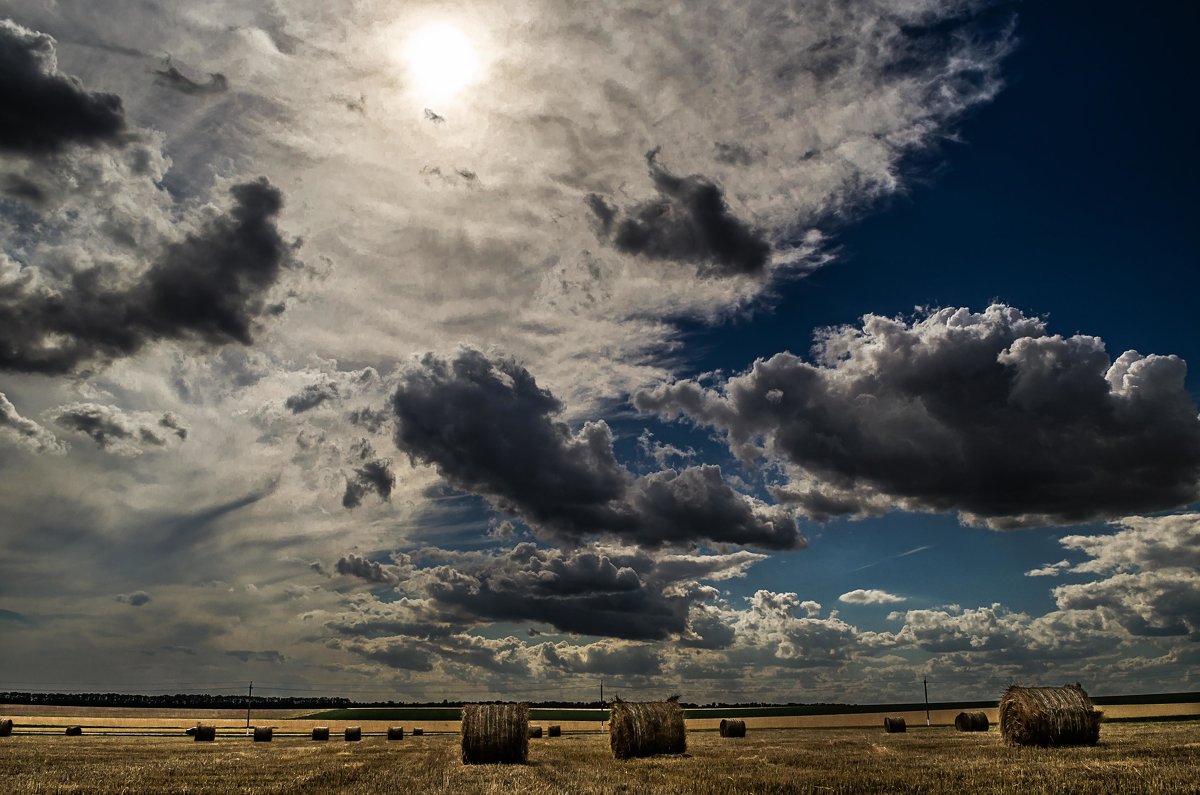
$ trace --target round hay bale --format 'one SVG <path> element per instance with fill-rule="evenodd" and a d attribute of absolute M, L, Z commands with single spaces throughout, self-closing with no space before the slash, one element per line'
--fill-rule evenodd
<path fill-rule="evenodd" d="M 1041 746 L 1095 745 L 1099 739 L 1102 712 L 1095 710 L 1084 689 L 1078 685 L 1069 685 L 1062 687 L 1022 687 L 1013 685 L 1005 691 L 999 705 L 1000 736 L 1010 745 Z"/>
<path fill-rule="evenodd" d="M 65 736 L 81 736 L 83 732 L 82 731 L 82 726 L 68 726 L 65 730 Z"/>
<path fill-rule="evenodd" d="M 0 737 L 6 737 L 12 735 L 14 725 L 12 719 L 0 720 Z"/>
<path fill-rule="evenodd" d="M 190 730 L 195 742 L 210 742 L 215 741 L 216 731 L 216 726 L 197 725 Z"/>
<path fill-rule="evenodd" d="M 328 727 L 322 726 L 313 727 L 311 737 L 313 741 L 328 741 L 330 737 L 330 731 Z"/>
<path fill-rule="evenodd" d="M 560 737 L 562 732 L 560 725 L 552 725 L 548 727 L 548 733 L 547 731 L 549 737 Z"/>
<path fill-rule="evenodd" d="M 686 752 L 686 730 L 683 713 L 676 696 L 664 702 L 626 702 L 615 699 L 612 705 L 609 730 L 611 747 L 615 758 L 623 759 L 661 754 L 680 754 Z"/>
<path fill-rule="evenodd" d="M 481 705 L 464 705 L 462 713 L 461 734 L 461 756 L 464 764 L 501 763 L 510 764 L 522 764 L 527 763 L 529 730 L 527 704 L 485 704 Z"/>
<path fill-rule="evenodd" d="M 532 739 L 539 739 L 543 737 L 543 729 L 540 725 L 535 727 L 529 727 L 528 732 L 528 737 Z"/>
<path fill-rule="evenodd" d="M 746 725 L 744 720 L 736 719 L 722 719 L 719 726 L 720 736 L 726 738 L 742 738 L 746 736 Z"/>
<path fill-rule="evenodd" d="M 904 718 L 900 717 L 895 718 L 889 717 L 884 717 L 884 728 L 887 733 L 906 733 L 906 723 Z"/>
<path fill-rule="evenodd" d="M 958 731 L 963 732 L 985 732 L 989 730 L 990 724 L 989 720 L 985 712 L 979 711 L 961 712 L 955 717 L 955 726 Z"/>
<path fill-rule="evenodd" d="M 403 740 L 404 736 L 404 732 L 403 727 L 399 726 L 388 727 L 387 732 L 387 740 L 392 741 L 396 741 Z"/>
<path fill-rule="evenodd" d="M 253 732 L 253 742 L 271 742 L 273 738 L 273 727 L 254 727 Z"/>
<path fill-rule="evenodd" d="M 413 728 L 411 734 L 413 737 L 419 736 L 423 736 L 424 733 L 422 728 Z"/>
<path fill-rule="evenodd" d="M 357 742 L 362 740 L 362 732 L 361 727 L 346 727 L 344 731 L 344 740 L 347 742 Z"/>

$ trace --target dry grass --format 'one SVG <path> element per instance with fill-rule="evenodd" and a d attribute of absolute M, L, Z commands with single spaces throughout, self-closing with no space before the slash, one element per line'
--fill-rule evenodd
<path fill-rule="evenodd" d="M 1200 750 L 1195 722 L 1108 724 L 1099 746 L 1058 749 L 1005 747 L 996 732 L 963 734 L 948 728 L 915 727 L 906 734 L 885 735 L 881 728 L 757 731 L 737 743 L 724 742 L 714 731 L 690 735 L 688 755 L 614 761 L 604 735 L 568 735 L 555 742 L 535 745 L 527 765 L 461 765 L 457 735 L 434 735 L 419 743 L 388 743 L 384 737 L 367 738 L 361 743 L 314 743 L 308 739 L 278 738 L 270 745 L 219 735 L 215 744 L 190 742 L 190 738 L 81 737 L 77 738 L 15 736 L 0 740 L 0 777 L 8 794 L 67 793 L 173 792 L 185 793 L 416 792 L 441 793 L 677 793 L 920 793 L 996 793 L 1135 792 L 1155 794 L 1195 792 Z"/>

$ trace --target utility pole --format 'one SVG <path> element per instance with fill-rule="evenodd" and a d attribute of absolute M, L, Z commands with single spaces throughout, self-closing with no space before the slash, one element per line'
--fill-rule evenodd
<path fill-rule="evenodd" d="M 251 706 L 253 684 L 250 680 L 248 691 L 246 726 L 246 734 L 250 735 Z"/>
<path fill-rule="evenodd" d="M 927 676 L 923 676 L 923 680 L 925 700 L 927 721 L 927 727 L 931 726 L 928 696 Z"/>

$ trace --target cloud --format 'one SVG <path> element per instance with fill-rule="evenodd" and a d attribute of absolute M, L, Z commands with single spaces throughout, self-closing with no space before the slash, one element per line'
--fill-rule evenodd
<path fill-rule="evenodd" d="M 1048 564 L 1044 566 L 1025 572 L 1025 576 L 1030 577 L 1053 577 L 1057 576 L 1064 570 L 1069 569 L 1071 565 L 1068 560 L 1064 559 L 1056 563 Z"/>
<path fill-rule="evenodd" d="M 151 342 L 165 339 L 186 340 L 217 346 L 232 343 L 251 344 L 258 319 L 282 311 L 281 305 L 268 305 L 267 295 L 285 271 L 298 265 L 293 253 L 297 244 L 286 242 L 274 224 L 283 202 L 282 194 L 265 179 L 233 185 L 230 211 L 212 217 L 197 231 L 170 245 L 146 272 L 132 279 L 99 264 L 72 274 L 69 282 L 59 285 L 37 283 L 28 271 L 9 282 L 0 278 L 0 334 L 7 343 L 0 351 L 0 370 L 64 375 L 93 360 L 102 362 L 134 354 Z"/>
<path fill-rule="evenodd" d="M 166 447 L 172 436 L 184 441 L 189 431 L 174 414 L 168 413 L 156 416 L 146 412 L 127 413 L 117 407 L 90 403 L 74 403 L 57 408 L 52 413 L 53 421 L 62 428 L 89 436 L 102 450 L 128 456 L 137 456 L 148 449 Z"/>
<path fill-rule="evenodd" d="M 586 200 L 597 220 L 599 234 L 621 252 L 652 258 L 691 263 L 700 266 L 700 274 L 708 276 L 760 275 L 767 266 L 771 252 L 771 246 L 762 230 L 756 229 L 732 214 L 720 186 L 699 174 L 680 178 L 657 163 L 658 149 L 646 154 L 651 178 L 658 195 L 656 199 L 619 209 L 597 194 L 590 194 Z"/>
<path fill-rule="evenodd" d="M 20 415 L 4 393 L 0 392 L 0 435 L 7 437 L 38 453 L 62 454 L 66 452 L 68 446 L 59 440 L 54 434 L 36 422 Z"/>
<path fill-rule="evenodd" d="M 151 594 L 141 590 L 126 594 L 119 594 L 113 598 L 115 601 L 135 607 L 140 607 L 152 601 Z"/>
<path fill-rule="evenodd" d="M 168 63 L 165 69 L 159 70 L 154 70 L 156 85 L 166 87 L 187 95 L 199 95 L 220 94 L 228 90 L 228 81 L 224 74 L 218 73 L 210 73 L 206 82 L 197 82 L 186 76 L 175 67 Z"/>
<path fill-rule="evenodd" d="M 334 567 L 339 574 L 358 578 L 373 583 L 395 585 L 398 581 L 400 568 L 379 563 L 358 555 L 351 553 L 339 558 Z"/>
<path fill-rule="evenodd" d="M 28 29 L 8 20 L 0 20 L 0 151 L 38 156 L 55 153 L 70 145 L 121 145 L 125 140 L 126 123 L 121 98 L 111 94 L 87 92 L 78 79 L 58 72 L 54 38 Z"/>
<path fill-rule="evenodd" d="M 1049 524 L 1069 524 L 1182 505 L 1200 498 L 1200 427 L 1196 406 L 1184 385 L 1185 364 L 1175 356 L 1143 356 L 1130 350 L 1111 362 L 1098 337 L 1047 335 L 1044 321 L 1000 304 L 978 313 L 956 308 L 928 312 L 911 321 L 867 314 L 861 326 L 832 328 L 818 332 L 813 364 L 787 352 L 756 362 L 749 371 L 712 390 L 690 379 L 636 393 L 637 408 L 666 417 L 684 416 L 724 431 L 731 449 L 746 462 L 765 455 L 791 467 L 791 482 L 773 492 L 778 500 L 795 504 L 813 518 L 881 513 L 890 510 L 957 511 L 964 521 L 1000 529 Z"/>
<path fill-rule="evenodd" d="M 390 459 L 378 458 L 371 444 L 365 439 L 360 441 L 356 447 L 356 454 L 358 465 L 353 467 L 352 474 L 346 477 L 346 485 L 342 500 L 343 507 L 350 509 L 358 507 L 367 493 L 376 493 L 382 502 L 389 500 L 396 483 L 396 476 L 392 470 Z"/>
<path fill-rule="evenodd" d="M 499 509 L 514 512 L 546 534 L 576 540 L 598 534 L 620 537 L 649 547 L 703 540 L 777 548 L 794 548 L 805 543 L 790 512 L 731 490 L 715 465 L 660 471 L 637 479 L 614 458 L 610 428 L 602 421 L 585 423 L 577 433 L 555 418 L 564 407 L 550 392 L 540 388 L 528 370 L 509 360 L 493 360 L 478 351 L 463 348 L 451 360 L 429 354 L 400 373 L 391 404 L 397 420 L 396 445 L 416 461 L 435 465 L 439 474 L 457 488 L 488 497 Z"/>
<path fill-rule="evenodd" d="M 272 664 L 280 664 L 286 661 L 287 658 L 280 652 L 276 650 L 227 650 L 225 655 L 235 658 L 244 662 L 262 662 Z"/>
<path fill-rule="evenodd" d="M 314 409 L 326 402 L 336 400 L 339 394 L 337 382 L 325 381 L 320 383 L 307 385 L 299 393 L 289 396 L 285 402 L 285 407 L 294 414 L 299 414 Z"/>
<path fill-rule="evenodd" d="M 839 596 L 839 601 L 850 604 L 863 605 L 892 604 L 906 601 L 905 597 L 898 596 L 878 589 L 854 589 Z"/>

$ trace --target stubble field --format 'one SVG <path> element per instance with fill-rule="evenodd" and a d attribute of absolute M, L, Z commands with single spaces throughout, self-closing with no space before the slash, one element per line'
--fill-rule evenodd
<path fill-rule="evenodd" d="M 440 734 L 394 742 L 371 736 L 358 743 L 317 743 L 294 736 L 257 744 L 231 731 L 219 735 L 216 743 L 195 743 L 186 737 L 19 735 L 0 739 L 0 777 L 6 793 L 298 793 L 302 792 L 549 793 L 915 793 L 1013 792 L 1030 793 L 1101 792 L 1188 793 L 1200 790 L 1200 722 L 1106 723 L 1099 746 L 1061 749 L 1010 748 L 1002 744 L 995 728 L 984 734 L 961 734 L 948 727 L 915 728 L 904 734 L 886 734 L 880 729 L 760 729 L 739 740 L 723 739 L 712 731 L 689 732 L 687 756 L 620 761 L 612 759 L 606 734 L 591 733 L 530 741 L 529 765 L 461 765 L 457 734 Z"/>

